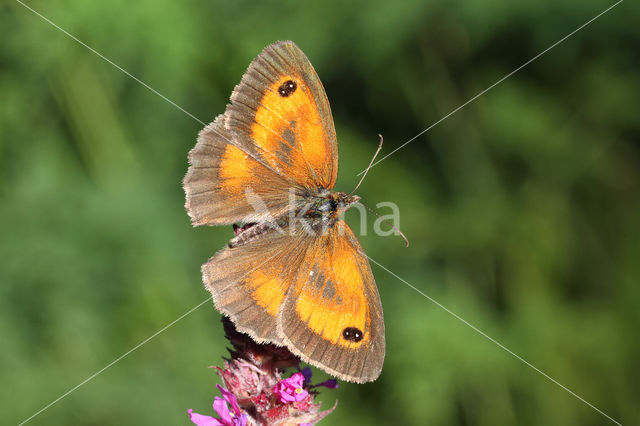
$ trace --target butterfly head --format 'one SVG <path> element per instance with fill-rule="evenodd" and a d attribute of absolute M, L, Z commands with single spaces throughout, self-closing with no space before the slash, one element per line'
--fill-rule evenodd
<path fill-rule="evenodd" d="M 339 214 L 345 212 L 354 204 L 360 201 L 360 197 L 356 195 L 353 195 L 342 192 L 336 192 L 338 193 L 331 194 L 334 198 L 337 203 Z"/>

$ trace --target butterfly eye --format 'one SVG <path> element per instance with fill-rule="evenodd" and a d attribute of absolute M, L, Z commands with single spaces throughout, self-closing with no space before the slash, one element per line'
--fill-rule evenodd
<path fill-rule="evenodd" d="M 363 339 L 363 335 L 362 331 L 355 327 L 348 327 L 343 330 L 342 335 L 344 339 L 350 341 L 354 342 L 358 342 Z"/>
<path fill-rule="evenodd" d="M 294 93 L 297 88 L 297 84 L 292 80 L 289 80 L 285 82 L 278 88 L 278 92 L 281 97 L 287 97 Z"/>

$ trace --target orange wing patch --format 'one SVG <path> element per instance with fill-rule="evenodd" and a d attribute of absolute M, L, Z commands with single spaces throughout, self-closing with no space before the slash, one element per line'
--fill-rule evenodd
<path fill-rule="evenodd" d="M 246 154 L 236 147 L 232 145 L 227 145 L 220 164 L 219 176 L 222 180 L 222 184 L 229 193 L 242 193 L 243 188 L 245 188 L 247 183 L 255 176 L 255 170 L 257 162 L 251 165 Z"/>
<path fill-rule="evenodd" d="M 278 279 L 276 274 L 267 274 L 260 270 L 255 270 L 246 280 L 247 284 L 252 288 L 252 296 L 260 306 L 266 310 L 268 314 L 274 317 L 276 316 L 281 305 L 288 286 Z"/>
<path fill-rule="evenodd" d="M 312 331 L 333 344 L 354 349 L 368 343 L 370 338 L 370 315 L 365 288 L 366 284 L 363 278 L 362 267 L 354 256 L 353 248 L 345 237 L 334 231 L 329 242 L 324 245 L 329 251 L 323 259 L 312 259 L 307 264 L 315 265 L 306 271 L 300 273 L 296 285 L 300 290 L 295 306 L 296 312 Z M 346 329 L 356 329 L 362 333 L 362 338 L 356 341 L 345 339 L 343 334 Z"/>
<path fill-rule="evenodd" d="M 281 169 L 288 175 L 305 186 L 312 187 L 315 182 L 326 188 L 330 186 L 331 171 L 327 159 L 332 157 L 331 146 L 323 128 L 321 119 L 313 96 L 300 77 L 294 76 L 283 76 L 266 91 L 255 114 L 255 120 L 251 127 L 251 138 L 264 151 L 275 154 L 266 159 L 272 167 Z"/>
<path fill-rule="evenodd" d="M 226 196 L 227 202 L 241 203 L 245 204 L 253 197 L 258 196 L 261 201 L 268 201 L 272 194 L 272 184 L 269 178 L 274 177 L 267 167 L 248 155 L 236 146 L 229 144 L 224 147 L 224 151 L 220 159 L 217 176 L 218 187 Z M 276 179 L 278 187 L 282 185 L 281 179 Z M 276 214 L 278 210 L 274 210 L 271 214 Z"/>

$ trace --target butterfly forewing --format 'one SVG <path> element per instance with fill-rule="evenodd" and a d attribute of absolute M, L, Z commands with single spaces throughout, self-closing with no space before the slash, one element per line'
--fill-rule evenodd
<path fill-rule="evenodd" d="M 270 45 L 253 61 L 232 94 L 231 103 L 227 108 L 225 125 L 237 138 L 240 143 L 292 182 L 307 188 L 332 188 L 336 182 L 338 157 L 336 135 L 329 105 L 324 89 L 313 67 L 302 51 L 293 42 L 287 41 Z"/>
<path fill-rule="evenodd" d="M 325 234 L 307 239 L 304 256 L 294 275 L 287 278 L 293 282 L 279 312 L 277 323 L 280 337 L 286 346 L 304 360 L 327 371 L 343 380 L 361 382 L 374 380 L 380 375 L 385 353 L 385 343 L 383 313 L 376 285 L 366 257 L 354 234 L 343 221 L 338 221 Z"/>

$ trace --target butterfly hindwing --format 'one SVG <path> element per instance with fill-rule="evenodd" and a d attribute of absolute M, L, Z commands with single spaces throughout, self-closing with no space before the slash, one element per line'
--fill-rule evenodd
<path fill-rule="evenodd" d="M 259 342 L 282 344 L 276 332 L 276 319 L 285 295 L 288 293 L 291 282 L 287 280 L 291 273 L 291 267 L 300 263 L 299 244 L 304 243 L 299 238 L 273 230 L 268 230 L 258 238 L 236 247 L 223 249 L 202 266 L 203 280 L 207 289 L 211 292 L 215 306 L 220 311 L 231 318 L 239 331 L 246 333 Z"/>
<path fill-rule="evenodd" d="M 238 222 L 256 222 L 266 220 L 270 217 L 284 213 L 301 200 L 295 197 L 291 206 L 288 194 L 290 184 L 274 171 L 233 143 L 233 136 L 223 128 L 223 117 L 219 116 L 216 120 L 201 131 L 196 145 L 189 153 L 190 167 L 183 181 L 186 198 L 185 206 L 194 225 L 215 224 L 228 224 Z"/>

